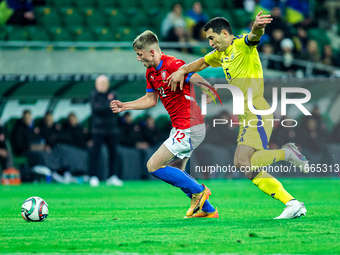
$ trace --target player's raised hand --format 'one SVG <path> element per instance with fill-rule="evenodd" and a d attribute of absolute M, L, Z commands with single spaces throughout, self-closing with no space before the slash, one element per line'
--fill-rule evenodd
<path fill-rule="evenodd" d="M 256 29 L 261 29 L 265 28 L 266 25 L 271 23 L 272 20 L 271 15 L 262 15 L 263 11 L 259 12 L 256 16 L 255 21 L 253 27 L 253 29 L 258 30 Z"/>
<path fill-rule="evenodd" d="M 171 91 L 175 91 L 177 88 L 179 82 L 180 88 L 180 90 L 183 90 L 184 79 L 184 75 L 179 68 L 179 70 L 178 70 L 170 75 L 167 79 L 168 83 L 168 87 L 171 86 Z"/>
<path fill-rule="evenodd" d="M 113 113 L 119 113 L 125 110 L 124 104 L 120 101 L 118 100 L 114 100 L 110 102 L 110 107 Z"/>

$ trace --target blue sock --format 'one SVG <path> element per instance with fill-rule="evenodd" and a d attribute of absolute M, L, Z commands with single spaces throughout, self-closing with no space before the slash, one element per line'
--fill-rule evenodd
<path fill-rule="evenodd" d="M 202 210 L 205 212 L 214 212 L 215 210 L 215 208 L 210 204 L 209 200 L 206 200 L 202 207 Z M 191 192 L 183 188 L 180 189 L 191 199 L 192 195 L 192 193 L 189 193 Z"/>
<path fill-rule="evenodd" d="M 199 184 L 196 180 L 186 173 L 186 172 L 174 167 L 168 166 L 164 167 L 166 168 L 161 168 L 156 171 L 149 173 L 155 177 L 160 179 L 176 187 L 183 188 L 189 191 L 191 194 L 198 193 L 204 190 L 204 189 L 203 185 Z"/>
<path fill-rule="evenodd" d="M 215 208 L 210 204 L 209 200 L 206 200 L 202 207 L 202 210 L 205 212 L 214 212 L 215 210 Z M 193 179 L 193 177 L 191 177 L 188 173 L 184 171 L 184 173 L 188 176 Z M 190 196 L 185 192 L 188 197 L 191 198 L 191 193 Z"/>

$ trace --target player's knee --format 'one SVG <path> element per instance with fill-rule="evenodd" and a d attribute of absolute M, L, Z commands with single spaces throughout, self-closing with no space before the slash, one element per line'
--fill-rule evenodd
<path fill-rule="evenodd" d="M 250 167 L 250 163 L 249 159 L 241 157 L 236 157 L 234 160 L 234 165 L 238 168 L 242 170 L 244 170 L 240 168 L 248 168 Z"/>
<path fill-rule="evenodd" d="M 147 163 L 147 166 L 148 172 L 153 172 L 159 169 L 159 168 L 152 159 L 149 159 Z"/>
<path fill-rule="evenodd" d="M 242 157 L 236 157 L 234 160 L 234 165 L 241 170 L 242 173 L 243 171 L 246 177 L 246 178 L 251 179 L 249 180 L 253 179 L 253 175 L 251 171 L 250 160 L 246 158 Z"/>

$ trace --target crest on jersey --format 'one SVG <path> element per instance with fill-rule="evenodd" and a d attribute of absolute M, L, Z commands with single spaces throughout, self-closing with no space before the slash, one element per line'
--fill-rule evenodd
<path fill-rule="evenodd" d="M 167 78 L 167 72 L 168 71 L 165 70 L 161 71 L 161 76 L 163 80 L 166 80 Z"/>
<path fill-rule="evenodd" d="M 230 57 L 226 57 L 221 61 L 222 63 L 227 61 L 235 59 L 234 58 L 234 52 L 233 54 L 232 52 Z"/>

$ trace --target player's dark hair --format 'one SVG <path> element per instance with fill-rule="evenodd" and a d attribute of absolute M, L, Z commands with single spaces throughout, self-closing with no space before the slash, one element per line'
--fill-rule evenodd
<path fill-rule="evenodd" d="M 220 34 L 222 30 L 227 30 L 227 32 L 231 35 L 233 34 L 231 26 L 228 20 L 222 17 L 218 17 L 211 19 L 203 28 L 206 33 L 210 28 L 212 29 L 214 33 Z"/>
<path fill-rule="evenodd" d="M 133 49 L 136 50 L 140 50 L 145 48 L 150 45 L 154 45 L 157 44 L 158 46 L 159 42 L 157 36 L 152 31 L 148 30 L 146 30 L 135 39 L 133 43 Z"/>

